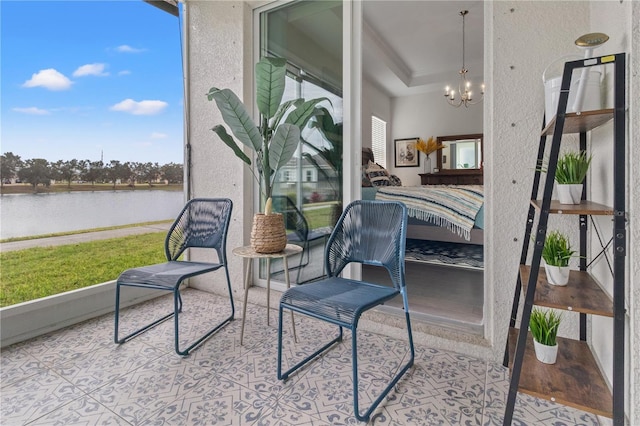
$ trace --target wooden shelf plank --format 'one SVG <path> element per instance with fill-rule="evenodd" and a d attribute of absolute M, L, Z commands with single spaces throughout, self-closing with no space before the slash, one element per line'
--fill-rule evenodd
<path fill-rule="evenodd" d="M 520 378 L 518 390 L 523 393 L 569 406 L 591 413 L 612 418 L 613 412 L 612 395 L 606 383 L 586 342 L 562 338 L 558 338 L 559 351 L 556 363 L 552 365 L 541 363 L 536 359 L 531 335 L 528 333 L 526 346 Z M 509 368 L 512 368 L 516 342 L 518 337 L 518 329 L 509 328 Z"/>
<path fill-rule="evenodd" d="M 563 134 L 577 133 L 589 131 L 609 121 L 613 118 L 614 109 L 600 109 L 602 110 L 584 111 L 579 114 L 575 113 L 567 113 L 565 116 L 565 120 Z M 542 135 L 553 135 L 556 119 L 555 116 L 543 130 Z"/>
<path fill-rule="evenodd" d="M 533 304 L 542 306 L 565 310 L 610 317 L 613 317 L 613 303 L 610 297 L 597 283 L 588 272 L 571 270 L 567 286 L 557 286 L 549 284 L 546 278 L 545 268 L 541 267 L 537 277 L 536 290 Z M 523 292 L 526 292 L 528 282 L 531 269 L 530 265 L 520 265 L 520 269 L 521 281 L 523 285 Z"/>
<path fill-rule="evenodd" d="M 553 214 L 587 215 L 606 215 L 613 216 L 614 212 L 612 207 L 602 204 L 585 200 L 578 204 L 562 204 L 556 200 L 551 200 L 549 212 Z M 531 200 L 531 203 L 536 209 L 541 210 L 542 206 L 542 200 Z"/>

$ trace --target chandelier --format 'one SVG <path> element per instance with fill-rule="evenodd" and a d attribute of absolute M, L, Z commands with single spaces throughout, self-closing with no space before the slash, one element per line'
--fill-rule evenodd
<path fill-rule="evenodd" d="M 460 79 L 458 84 L 458 88 L 457 92 L 448 86 L 445 89 L 444 95 L 449 104 L 457 108 L 463 105 L 467 107 L 481 102 L 484 94 L 484 84 L 481 85 L 480 94 L 480 98 L 474 101 L 471 89 L 471 84 L 467 79 L 468 69 L 465 68 L 465 16 L 469 13 L 468 10 L 464 10 L 458 13 L 462 16 L 462 67 L 459 72 Z M 459 98 L 455 97 L 459 94 Z"/>

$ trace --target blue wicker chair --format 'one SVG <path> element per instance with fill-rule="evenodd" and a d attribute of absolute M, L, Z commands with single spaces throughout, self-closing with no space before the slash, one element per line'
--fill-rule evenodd
<path fill-rule="evenodd" d="M 279 310 L 278 359 L 277 376 L 279 380 L 285 380 L 295 371 L 336 343 L 342 340 L 343 327 L 352 331 L 352 362 L 354 405 L 354 414 L 359 421 L 368 421 L 372 412 L 414 362 L 415 352 L 412 335 L 405 282 L 405 265 L 404 261 L 407 218 L 406 208 L 403 203 L 359 200 L 352 203 L 344 210 L 328 241 L 325 253 L 325 265 L 328 277 L 322 280 L 288 289 L 282 296 Z M 360 415 L 358 394 L 357 343 L 357 327 L 360 316 L 365 312 L 397 296 L 402 296 L 407 326 L 410 358 L 366 411 Z M 285 372 L 282 372 L 282 317 L 285 309 L 337 325 L 340 331 L 335 338 Z M 338 277 L 343 269 L 351 262 L 385 267 L 391 278 L 393 287 Z"/>
<path fill-rule="evenodd" d="M 286 230 L 291 232 L 287 236 L 288 242 L 302 246 L 303 250 L 301 254 L 299 265 L 295 267 L 298 271 L 297 274 L 296 283 L 300 283 L 300 275 L 302 268 L 308 265 L 310 256 L 310 243 L 314 241 L 327 238 L 328 233 L 311 230 L 307 221 L 303 214 L 288 196 L 278 195 L 273 195 L 272 199 L 274 211 L 284 214 L 283 215 Z"/>
<path fill-rule="evenodd" d="M 235 312 L 227 264 L 226 249 L 226 242 L 232 207 L 232 202 L 228 199 L 192 199 L 187 203 L 170 229 L 165 240 L 165 254 L 168 262 L 126 270 L 118 277 L 116 285 L 115 316 L 115 327 L 114 342 L 120 344 L 174 316 L 174 327 L 175 349 L 177 354 L 184 356 L 224 325 L 233 320 Z M 185 279 L 198 275 L 224 268 L 231 307 L 231 314 L 221 322 L 185 349 L 181 351 L 179 343 L 179 314 L 182 310 L 182 299 L 180 295 L 180 285 Z M 172 292 L 174 297 L 174 311 L 162 317 L 122 338 L 118 338 L 120 305 L 120 293 L 122 287 L 134 287 Z M 215 250 L 218 262 L 199 262 L 179 260 L 180 256 L 189 248 L 203 248 Z"/>

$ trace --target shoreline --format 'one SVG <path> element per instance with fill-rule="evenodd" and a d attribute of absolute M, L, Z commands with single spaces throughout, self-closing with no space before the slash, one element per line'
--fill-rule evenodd
<path fill-rule="evenodd" d="M 48 187 L 38 186 L 34 189 L 30 184 L 18 183 L 20 184 L 3 184 L 0 188 L 0 195 L 27 194 L 42 194 L 57 193 L 80 192 L 118 191 L 127 191 L 131 192 L 140 191 L 160 190 L 171 191 L 183 191 L 183 184 L 154 184 L 150 186 L 147 184 L 139 184 L 134 186 L 130 186 L 126 184 L 119 185 L 107 184 L 99 184 L 91 185 L 90 183 L 82 184 L 53 184 Z"/>

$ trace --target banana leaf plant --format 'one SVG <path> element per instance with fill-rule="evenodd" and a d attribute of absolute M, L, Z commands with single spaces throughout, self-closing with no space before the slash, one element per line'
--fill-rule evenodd
<path fill-rule="evenodd" d="M 286 68 L 286 59 L 266 57 L 261 59 L 256 65 L 255 71 L 256 81 L 256 101 L 260 117 L 260 126 L 256 125 L 244 104 L 230 89 L 219 89 L 213 86 L 207 95 L 209 101 L 214 100 L 222 116 L 223 120 L 234 135 L 230 135 L 221 123 L 211 128 L 225 144 L 231 148 L 237 157 L 251 167 L 252 161 L 235 140 L 234 136 L 244 145 L 254 150 L 256 154 L 256 166 L 251 169 L 254 176 L 259 183 L 268 207 L 278 171 L 292 158 L 300 141 L 301 130 L 312 117 L 324 113 L 316 106 L 327 98 L 318 98 L 306 101 L 301 98 L 282 102 L 285 88 Z"/>
<path fill-rule="evenodd" d="M 310 127 L 318 129 L 323 137 L 330 144 L 326 147 L 319 147 L 306 140 L 303 137 L 303 144 L 315 154 L 303 153 L 303 155 L 324 177 L 328 182 L 332 182 L 332 178 L 336 181 L 337 187 L 331 184 L 334 194 L 334 198 L 341 203 L 342 197 L 342 175 L 343 169 L 342 165 L 343 123 L 335 123 L 329 111 L 325 107 L 320 107 L 322 114 L 315 116 L 314 120 L 310 123 Z M 322 159 L 326 164 L 330 166 L 334 174 L 333 177 L 329 175 L 316 159 L 317 156 Z"/>

